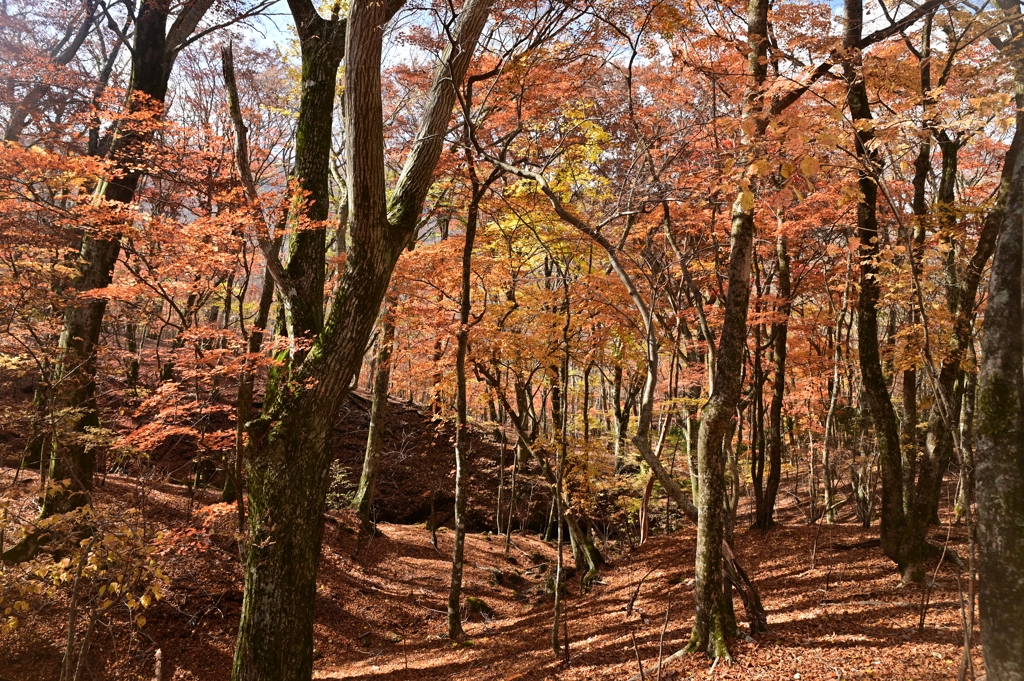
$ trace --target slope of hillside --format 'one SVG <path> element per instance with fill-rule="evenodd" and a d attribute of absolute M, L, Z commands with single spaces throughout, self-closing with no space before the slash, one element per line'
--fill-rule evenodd
<path fill-rule="evenodd" d="M 692 528 L 653 538 L 635 551 L 615 556 L 592 591 L 582 595 L 571 585 L 567 605 L 570 663 L 554 657 L 550 644 L 552 608 L 544 586 L 554 561 L 554 548 L 532 535 L 515 534 L 507 557 L 503 538 L 480 533 L 467 536 L 465 595 L 481 599 L 495 611 L 487 618 L 471 617 L 466 627 L 471 642 L 455 648 L 444 638 L 451 533 L 442 529 L 437 552 L 430 544 L 430 532 L 421 525 L 380 524 L 373 536 L 359 540 L 351 512 L 331 512 L 326 526 L 316 609 L 317 679 L 626 679 L 638 674 L 638 655 L 648 678 L 654 678 L 663 632 L 665 657 L 684 645 L 693 616 L 692 585 L 695 533 Z M 662 678 L 803 679 L 948 679 L 956 675 L 963 637 L 955 572 L 943 567 L 931 592 L 924 629 L 919 629 L 922 591 L 917 587 L 898 588 L 898 577 L 877 548 L 832 550 L 832 544 L 853 544 L 872 537 L 873 531 L 847 525 L 821 529 L 801 524 L 784 526 L 767 534 L 739 532 L 736 551 L 761 590 L 773 633 L 754 642 L 733 641 L 736 664 L 712 669 L 702 656 L 684 656 L 667 664 Z M 126 612 L 113 612 L 110 626 L 98 627 L 83 679 L 153 679 L 157 649 L 161 651 L 161 679 L 227 679 L 242 599 L 242 581 L 232 529 L 234 520 L 213 492 L 160 483 L 147 492 L 146 521 L 167 532 L 192 528 L 187 552 L 170 547 L 159 557 L 171 580 L 165 597 L 146 612 L 147 626 L 131 632 Z M 57 596 L 32 613 L 17 634 L 0 637 L 0 677 L 6 681 L 57 679 L 66 635 L 67 601 Z M 136 503 L 139 481 L 111 474 L 97 494 L 99 504 Z M 22 471 L 17 489 L 20 504 L 30 504 L 36 478 Z M 9 487 L 15 471 L 3 468 L 0 484 Z M 631 613 L 626 606 L 645 575 Z"/>

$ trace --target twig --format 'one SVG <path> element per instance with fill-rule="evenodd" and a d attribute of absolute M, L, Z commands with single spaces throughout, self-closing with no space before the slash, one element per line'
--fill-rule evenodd
<path fill-rule="evenodd" d="M 635 601 L 638 597 L 641 586 L 648 576 L 660 567 L 661 563 L 660 561 L 659 563 L 649 570 L 641 579 L 638 583 L 636 588 L 626 607 L 626 616 L 628 619 L 631 615 Z"/>
<path fill-rule="evenodd" d="M 634 634 L 631 632 L 630 634 L 640 674 L 640 681 L 645 681 L 645 675 L 643 667 Z"/>
<path fill-rule="evenodd" d="M 676 660 L 681 658 L 688 653 L 685 647 L 679 650 L 666 658 L 662 661 L 661 665 L 666 666 L 670 663 Z M 640 675 L 634 675 L 627 680 L 630 681 L 640 681 Z"/>
<path fill-rule="evenodd" d="M 669 615 L 671 607 L 673 591 L 670 588 L 668 602 L 666 606 L 666 612 L 663 627 L 659 641 L 658 668 L 657 677 L 657 681 L 662 681 L 662 667 L 663 645 L 665 635 L 669 621 Z"/>
<path fill-rule="evenodd" d="M 930 593 L 938 572 L 944 562 L 947 552 L 952 525 L 951 520 L 948 524 L 946 540 L 943 546 L 943 550 L 932 576 L 931 582 L 925 585 L 924 593 L 922 595 L 922 600 L 918 631 L 923 633 L 925 625 L 927 611 L 930 599 Z M 957 573 L 959 575 L 959 569 Z"/>
<path fill-rule="evenodd" d="M 403 626 L 403 635 L 402 639 L 403 645 L 403 651 L 405 664 L 405 668 L 406 674 L 408 671 L 408 664 L 407 641 L 407 633 L 405 628 Z"/>
<path fill-rule="evenodd" d="M 968 503 L 966 516 L 969 546 L 968 561 L 968 603 L 964 604 L 963 593 L 959 570 L 957 572 L 958 589 L 961 607 L 961 612 L 964 630 L 964 649 L 958 676 L 958 681 L 965 681 L 968 677 L 974 681 L 975 673 L 971 651 L 973 637 L 974 617 L 974 556 L 973 529 L 970 506 Z"/>

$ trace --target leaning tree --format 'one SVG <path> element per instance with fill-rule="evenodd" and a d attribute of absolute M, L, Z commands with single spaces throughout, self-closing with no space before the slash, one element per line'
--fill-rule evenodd
<path fill-rule="evenodd" d="M 335 415 L 360 364 L 397 258 L 414 237 L 456 101 L 456 88 L 462 82 L 490 10 L 491 0 L 469 0 L 445 27 L 446 45 L 438 58 L 422 110 L 419 128 L 401 173 L 393 187 L 386 188 L 382 102 L 381 57 L 385 25 L 403 4 L 399 1 L 353 0 L 345 18 L 337 8 L 330 18 L 321 17 L 310 0 L 288 0 L 301 39 L 302 89 L 296 137 L 296 180 L 303 191 L 292 207 L 292 221 L 304 227 L 292 234 L 285 263 L 280 262 L 268 238 L 263 249 L 283 306 L 289 343 L 269 381 L 262 415 L 246 426 L 251 444 L 249 466 L 249 546 L 245 575 L 245 591 L 233 670 L 235 681 L 307 679 L 312 678 L 314 601 Z M 324 310 L 324 283 L 331 128 L 338 66 L 345 61 L 343 98 L 349 245 L 343 273 L 328 312 Z"/>

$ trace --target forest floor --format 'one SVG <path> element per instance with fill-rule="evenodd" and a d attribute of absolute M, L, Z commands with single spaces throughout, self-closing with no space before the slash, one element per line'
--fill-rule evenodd
<path fill-rule="evenodd" d="M 493 617 L 465 623 L 469 642 L 454 648 L 445 637 L 452 533 L 443 528 L 438 532 L 439 552 L 431 546 L 430 532 L 421 525 L 380 524 L 371 538 L 358 539 L 354 515 L 346 511 L 330 513 L 322 552 L 316 608 L 316 679 L 627 679 L 639 675 L 638 656 L 648 679 L 656 679 L 660 645 L 666 658 L 685 644 L 693 621 L 694 528 L 650 538 L 643 546 L 613 555 L 595 587 L 585 595 L 570 586 L 566 612 L 570 649 L 568 665 L 551 652 L 552 601 L 545 593 L 545 578 L 553 568 L 555 548 L 532 534 L 514 533 L 506 556 L 503 537 L 478 532 L 467 536 L 464 593 L 493 607 Z M 812 526 L 793 518 L 770 532 L 737 531 L 736 553 L 760 591 L 772 631 L 754 641 L 731 641 L 735 664 L 714 667 L 702 655 L 685 655 L 666 664 L 661 679 L 951 679 L 957 676 L 963 637 L 955 567 L 948 563 L 938 571 L 924 625 L 920 627 L 922 587 L 901 586 L 893 565 L 875 548 L 840 548 L 876 537 L 878 531 L 847 524 Z M 156 649 L 163 650 L 163 680 L 227 680 L 242 601 L 242 577 L 229 514 L 210 515 L 219 494 L 160 482 L 149 489 L 146 502 L 147 521 L 162 529 L 203 528 L 187 549 L 161 557 L 172 583 L 164 599 L 150 607 L 143 633 L 130 634 L 126 616 L 97 632 L 84 679 L 152 679 Z M 67 608 L 54 601 L 27 620 L 17 636 L 0 637 L 0 680 L 11 681 L 57 679 L 66 631 Z M 96 491 L 98 503 L 138 504 L 139 480 L 110 474 Z M 935 527 L 935 540 L 963 549 L 963 527 Z M 22 470 L 17 486 L 22 503 L 35 494 L 36 474 Z M 0 488 L 7 489 L 14 479 L 14 469 L 0 469 Z M 626 606 L 646 574 L 630 614 Z"/>
<path fill-rule="evenodd" d="M 316 679 L 464 679 L 497 680 L 639 678 L 638 657 L 648 680 L 657 679 L 659 648 L 666 659 L 686 643 L 693 620 L 694 527 L 657 533 L 639 548 L 621 514 L 639 495 L 637 476 L 602 487 L 607 526 L 618 540 L 601 547 L 609 563 L 587 594 L 570 578 L 565 611 L 570 644 L 568 662 L 551 651 L 552 601 L 545 583 L 554 569 L 555 547 L 535 534 L 548 516 L 549 498 L 536 470 L 518 471 L 516 521 L 533 531 L 514 533 L 507 553 L 503 537 L 482 531 L 494 525 L 501 452 L 490 433 L 473 432 L 474 463 L 463 595 L 482 599 L 494 613 L 466 621 L 467 642 L 453 647 L 446 637 L 446 602 L 450 579 L 451 529 L 439 528 L 437 551 L 423 522 L 431 517 L 431 497 L 438 526 L 450 523 L 454 480 L 450 433 L 424 409 L 393 401 L 378 485 L 379 521 L 372 536 L 359 538 L 351 511 L 330 511 L 324 537 L 315 614 Z M 766 533 L 748 530 L 751 500 L 742 497 L 735 540 L 737 556 L 759 589 L 772 633 L 729 643 L 735 663 L 713 666 L 704 655 L 683 655 L 665 663 L 661 679 L 953 679 L 959 667 L 963 636 L 956 567 L 946 560 L 932 589 L 901 585 L 893 564 L 876 548 L 845 548 L 877 537 L 878 527 L 860 528 L 845 507 L 837 525 L 809 525 L 804 500 L 798 502 L 800 471 L 786 468 L 776 528 Z M 163 662 L 160 681 L 229 679 L 243 591 L 233 507 L 221 503 L 219 490 L 177 484 L 190 477 L 196 445 L 179 438 L 151 456 L 145 476 L 99 474 L 94 501 L 117 512 L 141 508 L 145 525 L 168 536 L 157 559 L 171 580 L 164 597 L 148 608 L 143 629 L 130 627 L 132 614 L 122 607 L 97 629 L 80 678 L 103 680 L 153 679 L 158 649 Z M 14 635 L 0 635 L 0 681 L 57 681 L 67 635 L 68 590 L 35 602 Z M 10 518 L 26 520 L 37 514 L 38 472 L 15 469 L 25 436 L 7 429 L 0 440 L 0 489 Z M 370 401 L 356 394 L 337 416 L 335 452 L 341 496 L 359 477 Z M 933 541 L 966 553 L 964 526 L 933 527 Z M 113 411 L 116 429 L 131 431 L 143 422 Z M 512 471 L 512 452 L 506 452 L 505 493 Z M 922 597 L 930 602 L 921 627 Z"/>

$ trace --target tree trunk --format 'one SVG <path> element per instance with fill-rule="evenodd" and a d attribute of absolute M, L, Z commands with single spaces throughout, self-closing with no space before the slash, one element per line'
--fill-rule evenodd
<path fill-rule="evenodd" d="M 718 350 L 715 383 L 711 396 L 703 411 L 699 433 L 697 457 L 701 488 L 697 499 L 698 527 L 696 562 L 696 611 L 693 629 L 687 649 L 691 652 L 705 652 L 713 658 L 730 657 L 725 638 L 738 634 L 735 620 L 730 616 L 732 609 L 726 604 L 723 577 L 723 549 L 725 522 L 725 462 L 723 440 L 741 390 L 741 373 L 746 335 L 746 318 L 749 293 L 750 262 L 753 248 L 753 214 L 742 207 L 742 193 L 734 201 L 732 239 L 725 317 Z M 756 0 L 752 5 L 762 4 L 765 0 Z"/>
<path fill-rule="evenodd" d="M 710 657 L 731 659 L 725 639 L 738 633 L 730 604 L 725 603 L 723 576 L 723 554 L 725 498 L 723 439 L 741 392 L 750 290 L 751 261 L 754 244 L 754 211 L 755 199 L 750 183 L 754 173 L 748 172 L 739 187 L 732 208 L 731 246 L 725 307 L 711 394 L 702 414 L 697 453 L 700 487 L 698 497 L 698 531 L 696 557 L 695 619 L 687 651 L 706 652 Z M 748 148 L 748 166 L 759 153 L 757 148 L 767 124 L 763 116 L 763 85 L 767 76 L 767 21 L 769 4 L 767 0 L 751 0 L 748 5 L 747 23 L 748 49 L 747 75 L 749 79 L 744 95 L 743 118 L 748 126 L 744 141 Z"/>
<path fill-rule="evenodd" d="M 473 186 L 473 193 L 468 210 L 462 261 L 460 309 L 460 324 L 457 338 L 456 373 L 455 500 L 455 531 L 453 550 L 451 582 L 448 603 L 448 627 L 450 640 L 457 641 L 463 636 L 461 621 L 461 595 L 465 530 L 465 515 L 467 492 L 469 456 L 469 431 L 467 411 L 466 378 L 466 360 L 470 328 L 472 256 L 478 223 L 479 203 L 487 186 L 482 187 L 477 178 L 468 145 L 466 153 Z"/>
<path fill-rule="evenodd" d="M 762 325 L 758 324 L 754 327 L 752 342 L 753 346 L 751 398 L 749 410 L 750 432 L 750 450 L 751 480 L 754 493 L 755 519 L 752 526 L 764 530 L 768 528 L 763 524 L 766 513 L 765 506 L 764 484 L 765 453 L 763 433 L 763 411 L 763 391 L 765 380 L 761 357 L 761 333 Z M 740 432 L 742 435 L 742 406 L 738 411 Z M 755 313 L 759 312 L 756 304 Z"/>
<path fill-rule="evenodd" d="M 391 195 L 385 193 L 383 119 L 381 101 L 381 59 L 383 27 L 400 5 L 361 0 L 350 2 L 347 22 L 323 20 L 309 0 L 290 0 L 300 35 L 307 30 L 336 47 L 337 35 L 345 35 L 345 120 L 351 244 L 331 311 L 308 351 L 293 346 L 287 366 L 270 382 L 263 415 L 250 423 L 250 549 L 245 572 L 245 592 L 233 667 L 233 681 L 307 681 L 312 675 L 315 588 L 334 422 L 338 408 L 360 364 L 397 258 L 414 234 L 457 98 L 453 88 L 461 84 L 490 9 L 490 0 L 470 0 L 463 7 L 435 70 L 413 146 Z M 284 294 L 292 299 L 306 295 L 300 288 L 315 286 L 326 265 L 316 248 L 293 250 L 287 280 L 280 283 Z M 292 304 L 290 331 L 302 333 L 316 318 L 316 311 Z M 329 171 L 330 144 L 315 143 L 305 149 L 324 158 L 304 161 L 304 167 Z M 305 124 L 330 127 L 330 114 L 300 111 L 299 135 Z M 328 59 L 329 51 L 303 51 L 304 58 Z M 317 106 L 333 108 L 333 86 L 330 97 L 316 97 Z M 310 139 L 330 141 L 330 132 L 320 129 Z M 329 196 L 311 196 L 314 205 L 329 202 Z M 322 87 L 304 80 L 303 88 Z M 296 258 L 318 259 L 299 265 Z M 332 80 L 337 74 L 316 70 Z"/>
<path fill-rule="evenodd" d="M 480 363 L 476 363 L 476 369 L 492 388 L 503 405 L 519 436 L 519 445 L 525 454 L 533 457 L 540 467 L 543 476 L 550 487 L 552 495 L 558 495 L 558 481 L 545 456 L 531 445 L 524 424 L 523 415 L 514 409 L 503 392 L 498 387 L 497 376 Z M 581 580 L 582 584 L 587 585 L 597 576 L 600 565 L 605 561 L 589 537 L 584 533 L 571 513 L 564 513 L 564 520 L 574 547 L 578 547 L 578 552 L 574 549 L 575 568 L 579 571 L 586 567 L 586 571 Z M 560 506 L 555 506 L 553 501 L 554 511 L 561 511 Z"/>
<path fill-rule="evenodd" d="M 358 515 L 364 530 L 370 530 L 370 512 L 375 496 L 376 482 L 387 419 L 388 398 L 392 364 L 391 360 L 395 336 L 395 326 L 391 309 L 384 314 L 382 334 L 376 360 L 377 367 L 374 377 L 374 383 L 368 435 L 359 487 L 352 504 Z"/>
<path fill-rule="evenodd" d="M 232 463 L 223 494 L 223 500 L 228 503 L 238 501 L 240 530 L 244 528 L 244 505 L 241 500 L 244 483 L 244 463 L 247 446 L 245 439 L 245 426 L 252 416 L 252 408 L 255 373 L 248 361 L 239 374 L 236 406 L 235 459 Z M 251 356 L 260 352 L 272 302 L 274 289 L 270 274 L 266 272 L 256 317 L 247 342 L 247 351 Z"/>
<path fill-rule="evenodd" d="M 924 125 L 922 144 L 914 164 L 913 191 L 912 207 L 914 216 L 913 231 L 913 252 L 908 255 L 917 265 L 925 236 L 925 221 L 928 211 L 926 192 L 928 178 L 932 171 L 931 156 L 931 136 L 926 128 L 934 124 L 931 113 L 932 98 L 931 93 L 931 37 L 933 14 L 926 18 L 922 33 L 922 45 L 919 55 L 919 63 Z M 915 365 L 904 370 L 902 374 L 903 406 L 903 419 L 901 425 L 901 457 L 903 488 L 903 506 L 905 515 L 910 516 L 914 497 L 918 447 L 917 370 Z M 917 307 L 912 299 L 908 321 L 911 327 L 920 323 Z M 943 154 L 944 167 L 948 160 Z"/>
<path fill-rule="evenodd" d="M 943 358 L 937 379 L 937 388 L 941 393 L 930 412 L 925 450 L 919 465 L 919 474 L 903 541 L 900 565 L 904 581 L 922 581 L 927 575 L 923 562 L 926 557 L 941 550 L 927 543 L 927 531 L 937 514 L 943 478 L 953 454 L 953 428 L 958 427 L 965 382 L 961 379 L 961 367 L 974 342 L 971 326 L 975 308 L 975 301 L 984 268 L 995 250 L 998 236 L 1005 223 L 1007 203 L 1012 197 L 1013 173 L 1024 142 L 1024 125 L 1018 125 L 1006 155 L 994 206 L 987 215 L 970 261 L 960 282 L 947 274 L 947 303 L 953 319 L 953 344 Z M 956 220 L 953 205 L 956 174 L 956 156 L 959 146 L 943 134 L 940 138 L 943 154 L 943 169 L 938 198 L 939 223 L 943 233 L 952 235 Z M 941 413 L 940 400 L 950 406 L 949 424 Z"/>
<path fill-rule="evenodd" d="M 623 370 L 621 366 L 616 364 L 613 375 L 613 396 L 614 418 L 613 424 L 615 432 L 614 449 L 614 472 L 616 476 L 622 469 L 624 462 L 626 443 L 626 435 L 628 427 L 630 412 L 628 404 L 624 407 L 622 398 L 623 388 L 622 382 L 623 378 Z"/>
<path fill-rule="evenodd" d="M 770 432 L 768 466 L 769 470 L 764 503 L 764 514 L 759 520 L 758 526 L 765 531 L 774 524 L 774 513 L 781 475 L 781 463 L 783 443 L 782 432 L 782 411 L 785 389 L 788 331 L 788 322 L 791 305 L 790 299 L 791 291 L 789 260 L 786 237 L 781 231 L 777 238 L 776 254 L 778 261 L 778 284 L 779 306 L 777 313 L 780 319 L 773 325 L 774 351 L 776 367 L 770 411 Z"/>
<path fill-rule="evenodd" d="M 1024 677 L 1024 651 L 1019 634 L 1024 615 L 1024 367 L 1022 361 L 1024 326 L 1022 283 L 1024 261 L 1024 153 L 1019 153 L 1013 164 L 1011 189 L 992 265 L 988 303 L 985 313 L 977 408 L 976 494 L 978 511 L 979 589 L 983 650 L 988 677 L 1002 681 L 1021 681 Z M 1018 131 L 1024 126 L 1024 67 L 1017 64 L 1014 83 Z M 1020 8 L 1014 4 L 1016 24 L 1020 23 Z"/>
<path fill-rule="evenodd" d="M 882 490 L 881 541 L 883 552 L 898 562 L 905 521 L 902 489 L 903 485 L 899 425 L 882 369 L 878 335 L 878 306 L 880 291 L 876 261 L 879 251 L 879 235 L 876 209 L 877 179 L 881 171 L 881 158 L 873 146 L 873 121 L 858 47 L 861 41 L 863 14 L 862 0 L 845 0 L 845 28 L 843 45 L 848 52 L 842 62 L 848 89 L 847 101 L 855 127 L 855 149 L 860 166 L 858 186 L 861 196 L 857 213 L 860 265 L 860 297 L 858 303 L 858 338 L 859 360 L 867 403 L 875 426 L 881 466 Z"/>
<path fill-rule="evenodd" d="M 962 451 L 962 458 L 960 474 L 961 480 L 955 510 L 956 520 L 958 524 L 968 513 L 969 500 L 975 498 L 974 464 L 974 418 L 977 389 L 977 373 L 970 371 L 966 373 L 961 414 L 960 434 Z"/>
<path fill-rule="evenodd" d="M 95 393 L 96 354 L 106 303 L 105 298 L 97 297 L 67 307 L 60 343 L 64 387 L 59 398 L 65 407 L 80 410 L 68 442 L 56 444 L 50 472 L 52 480 L 70 479 L 70 485 L 63 491 L 45 496 L 42 512 L 43 517 L 68 511 L 86 504 L 90 496 L 96 455 L 79 437 L 91 428 L 100 426 Z M 153 106 L 162 107 L 166 98 L 170 74 L 179 49 L 212 4 L 212 0 L 191 0 L 182 7 L 169 35 L 166 26 L 170 7 L 168 3 L 145 0 L 140 5 L 135 24 L 135 47 L 132 53 L 131 95 L 127 107 L 130 116 Z M 145 146 L 153 133 L 124 120 L 109 151 L 116 167 L 103 192 L 104 199 L 119 204 L 130 204 L 143 174 Z M 74 283 L 76 290 L 82 292 L 105 288 L 110 285 L 120 248 L 120 237 L 107 239 L 84 235 L 80 254 L 81 267 Z"/>
<path fill-rule="evenodd" d="M 222 500 L 227 503 L 236 502 L 239 533 L 244 534 L 246 519 L 246 512 L 243 495 L 245 454 L 248 447 L 245 432 L 246 425 L 251 418 L 255 377 L 251 359 L 247 359 L 239 373 L 236 405 L 235 460 L 229 463 Z M 233 124 L 235 140 L 235 164 L 242 182 L 246 197 L 252 207 L 258 203 L 257 191 L 252 178 L 245 123 L 242 116 L 235 75 L 232 46 L 230 42 L 222 48 L 222 69 L 229 112 Z M 274 280 L 269 270 L 265 270 L 262 290 L 256 317 L 247 340 L 247 352 L 250 356 L 260 352 L 274 297 Z M 240 558 L 245 562 L 246 550 L 245 543 L 241 542 Z M 279 249 L 279 241 L 275 241 L 272 250 L 275 256 Z M 244 309 L 244 289 L 239 301 L 240 309 Z"/>
<path fill-rule="evenodd" d="M 851 260 L 847 259 L 846 278 L 834 335 L 829 334 L 833 352 L 833 370 L 829 385 L 829 406 L 825 423 L 822 462 L 826 523 L 834 524 L 836 516 L 833 501 L 835 486 L 833 479 L 833 463 L 831 457 L 832 448 L 836 439 L 835 435 L 837 430 L 834 421 L 841 383 L 839 371 L 842 343 L 841 344 L 843 322 L 845 318 L 850 290 L 850 278 Z M 855 499 L 857 487 L 856 480 L 852 480 Z"/>

